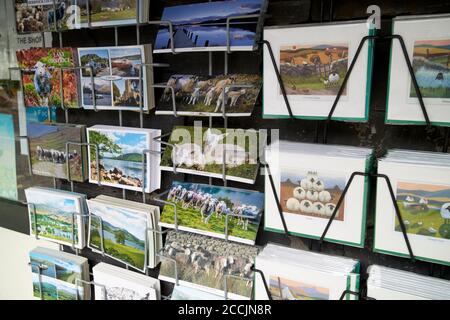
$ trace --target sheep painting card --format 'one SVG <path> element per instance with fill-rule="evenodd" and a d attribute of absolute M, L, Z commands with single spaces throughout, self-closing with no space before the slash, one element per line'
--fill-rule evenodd
<path fill-rule="evenodd" d="M 201 126 L 189 127 L 177 126 L 173 128 L 172 133 L 169 139 L 169 144 L 165 150 L 161 160 L 161 170 L 172 171 L 174 166 L 178 172 L 221 178 L 225 175 L 228 180 L 230 180 L 253 184 L 256 178 L 258 168 L 260 133 L 254 130 L 233 129 L 203 128 Z"/>
<path fill-rule="evenodd" d="M 61 68 L 66 68 L 75 67 L 77 62 L 75 49 L 70 48 L 33 48 L 29 49 L 16 51 L 17 60 L 21 71 L 25 105 L 27 107 L 54 107 L 79 108 L 78 85 L 78 78 L 75 70 L 63 69 L 62 80 L 63 87 L 62 91 L 63 101 L 61 101 L 61 97 L 60 78 Z"/>
<path fill-rule="evenodd" d="M 224 239 L 227 232 L 230 240 L 254 245 L 261 218 L 263 212 L 264 200 L 264 194 L 259 192 L 247 190 L 191 183 L 173 182 L 166 201 L 175 204 L 177 211 L 177 219 L 178 229 Z M 173 205 L 165 204 L 160 220 L 160 226 L 165 227 L 174 228 L 175 219 Z"/>
<path fill-rule="evenodd" d="M 84 248 L 84 235 L 81 215 L 83 211 L 80 197 L 75 195 L 71 195 L 65 192 L 52 191 L 36 188 L 25 189 L 25 193 L 28 204 L 30 227 L 30 235 L 37 235 L 41 238 L 47 239 L 51 241 L 66 245 L 74 246 L 80 249 Z"/>
<path fill-rule="evenodd" d="M 299 45 L 281 46 L 280 51 L 280 72 L 288 95 L 336 96 L 346 74 L 348 67 L 348 44 L 344 43 L 332 43 L 328 44 L 320 43 L 311 45 Z M 341 96 L 346 96 L 345 88 Z"/>
<path fill-rule="evenodd" d="M 157 106 L 156 114 L 174 114 L 172 91 L 175 95 L 176 111 L 178 115 L 211 116 L 222 116 L 224 111 L 229 116 L 250 116 L 253 110 L 261 88 L 262 80 L 259 75 L 243 74 L 223 75 L 210 77 L 176 74 L 171 76 Z"/>
<path fill-rule="evenodd" d="M 177 265 L 178 277 L 180 285 L 184 285 L 207 291 L 222 296 L 224 295 L 224 282 L 227 274 L 227 286 L 229 298 L 234 299 L 249 299 L 251 295 L 253 274 L 251 268 L 258 253 L 259 249 L 252 246 L 234 243 L 201 235 L 181 231 L 177 232 L 170 231 L 167 236 L 163 255 L 171 259 L 161 259 L 161 263 L 159 279 L 166 281 L 174 282 L 175 270 L 175 265 L 173 259 L 177 261 Z M 232 276 L 242 277 L 248 281 L 239 279 Z"/>
<path fill-rule="evenodd" d="M 143 68 L 142 77 L 140 81 L 141 65 L 146 62 L 144 50 L 144 46 L 126 46 L 122 47 L 84 48 L 78 48 L 79 60 L 80 65 L 87 68 L 92 68 L 94 75 L 94 87 L 93 85 L 89 69 L 83 69 L 81 79 L 82 87 L 83 107 L 89 109 L 94 108 L 94 94 L 95 96 L 95 108 L 109 110 L 140 110 L 140 104 L 142 104 L 142 109 L 148 112 L 147 85 L 147 75 L 146 68 Z"/>
<path fill-rule="evenodd" d="M 398 182 L 396 196 L 397 201 L 401 214 L 403 220 L 408 233 L 424 236 L 450 240 L 450 186 L 445 186 L 415 183 L 402 182 Z M 395 230 L 401 232 L 400 224 L 396 217 L 395 226 Z"/>
<path fill-rule="evenodd" d="M 112 204 L 110 205 L 100 203 L 94 200 L 88 200 L 89 211 L 91 215 L 89 219 L 89 237 L 88 244 L 90 248 L 99 251 L 104 251 L 106 255 L 131 267 L 141 271 L 145 270 L 147 263 L 147 255 L 146 234 L 149 227 L 148 215 L 142 212 L 117 206 Z"/>
<path fill-rule="evenodd" d="M 346 183 L 346 178 L 343 174 L 322 171 L 318 172 L 313 170 L 307 171 L 303 175 L 299 174 L 300 170 L 290 170 L 287 168 L 281 172 L 281 204 L 283 212 L 321 218 L 325 219 L 329 219 L 334 211 L 345 187 Z M 334 219 L 340 222 L 344 220 L 345 199 L 341 205 L 337 214 Z"/>
<path fill-rule="evenodd" d="M 227 33 L 229 33 L 229 38 L 231 50 L 241 51 L 252 50 L 256 47 L 255 41 L 260 30 L 262 18 L 254 18 L 230 20 L 230 27 L 227 31 L 227 19 L 236 16 L 245 16 L 264 13 L 268 3 L 264 0 L 236 0 L 234 1 L 223 1 L 207 2 L 167 7 L 164 9 L 161 20 L 166 21 L 171 21 L 173 25 L 173 33 L 171 38 L 170 32 L 170 28 L 166 25 L 160 27 L 155 43 L 155 53 L 170 52 L 172 45 L 177 52 L 196 51 L 224 51 L 227 47 Z"/>
<path fill-rule="evenodd" d="M 33 174 L 64 179 L 69 179 L 69 169 L 71 180 L 81 182 L 85 181 L 86 171 L 85 155 L 82 146 L 70 145 L 68 155 L 66 149 L 66 143 L 69 142 L 79 143 L 84 142 L 83 134 L 84 126 L 76 126 L 60 124 L 36 123 L 30 122 L 27 125 L 27 132 L 29 140 L 31 162 Z"/>
<path fill-rule="evenodd" d="M 0 175 L 3 179 L 0 179 L 0 197 L 12 200 L 18 200 L 17 178 L 16 171 L 16 147 L 14 129 L 13 115 L 4 114 L 0 114 Z"/>
<path fill-rule="evenodd" d="M 450 99 L 450 39 L 443 40 L 431 40 L 415 41 L 413 52 L 413 66 L 416 79 L 419 85 L 420 91 L 424 98 L 443 99 Z M 411 82 L 410 97 L 417 98 L 417 94 Z"/>
<path fill-rule="evenodd" d="M 329 289 L 305 283 L 298 281 L 292 280 L 277 276 L 270 276 L 269 281 L 269 289 L 272 296 L 275 300 L 329 300 Z"/>
<path fill-rule="evenodd" d="M 107 128 L 97 128 L 88 128 L 88 142 L 98 146 L 99 154 L 100 159 L 96 159 L 95 147 L 90 147 L 89 158 L 89 181 L 92 183 L 98 183 L 97 161 L 99 161 L 100 175 L 100 181 L 102 185 L 120 188 L 142 192 L 144 184 L 145 192 L 150 192 L 150 165 L 148 160 L 143 167 L 142 163 L 143 157 L 148 158 L 142 154 L 146 149 L 150 149 L 150 132 L 143 130 L 128 128 L 125 130 L 116 130 L 115 127 Z"/>

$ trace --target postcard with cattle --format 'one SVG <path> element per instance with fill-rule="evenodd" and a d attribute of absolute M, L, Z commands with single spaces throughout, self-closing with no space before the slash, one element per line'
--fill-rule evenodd
<path fill-rule="evenodd" d="M 151 72 L 149 72 L 149 68 L 142 66 L 151 59 L 145 55 L 146 50 L 144 46 L 124 46 L 120 47 L 108 47 L 78 48 L 79 63 L 83 68 L 81 75 L 82 99 L 82 106 L 87 109 L 120 110 L 149 111 L 149 105 L 153 106 L 153 97 L 152 91 L 150 85 L 147 81 L 152 82 Z M 93 71 L 94 81 L 91 77 L 91 69 Z"/>
<path fill-rule="evenodd" d="M 173 128 L 172 133 L 169 139 L 169 143 L 164 152 L 161 159 L 161 170 L 173 171 L 175 166 L 178 172 L 220 178 L 224 177 L 229 180 L 245 183 L 254 184 L 258 171 L 259 165 L 258 161 L 259 155 L 260 132 L 255 130 L 191 127 L 177 126 Z"/>
<path fill-rule="evenodd" d="M 63 179 L 69 179 L 73 181 L 84 182 L 87 177 L 86 154 L 83 147 L 76 145 L 69 145 L 69 149 L 67 153 L 66 146 L 67 142 L 81 143 L 85 142 L 85 127 L 63 124 L 55 124 L 27 122 L 27 132 L 29 140 L 30 155 L 33 174 Z"/>
<path fill-rule="evenodd" d="M 264 194 L 259 192 L 248 190 L 215 186 L 193 183 L 185 183 L 174 181 L 167 197 L 167 201 L 174 205 L 165 204 L 159 223 L 162 227 L 174 228 L 175 222 L 174 209 L 175 204 L 177 212 L 177 221 L 178 229 L 186 231 L 193 232 L 223 239 L 227 234 L 229 240 L 254 245 L 263 211 L 264 203 Z"/>
<path fill-rule="evenodd" d="M 266 10 L 267 4 L 267 0 L 236 0 L 232 1 L 218 1 L 189 4 L 167 7 L 163 10 L 161 21 L 171 21 L 172 25 L 170 29 L 168 25 L 161 25 L 155 41 L 155 48 L 154 53 L 160 53 L 171 52 L 172 47 L 178 52 L 201 51 L 222 51 L 227 50 L 227 38 L 229 42 L 230 50 L 237 51 L 250 51 L 255 49 L 256 45 L 256 40 L 262 27 L 263 14 Z M 243 19 L 242 16 L 249 16 Z M 235 19 L 232 17 L 240 17 Z"/>
<path fill-rule="evenodd" d="M 161 263 L 159 279 L 166 281 L 174 282 L 175 268 L 174 259 L 177 263 L 177 273 L 180 285 L 192 287 L 206 291 L 217 295 L 224 296 L 225 277 L 227 280 L 227 291 L 229 299 L 249 299 L 252 292 L 254 275 L 252 269 L 256 257 L 259 251 L 258 247 L 230 242 L 224 240 L 187 232 L 179 231 L 178 232 L 170 231 L 167 236 L 163 255 L 171 259 L 162 259 Z"/>
<path fill-rule="evenodd" d="M 71 48 L 32 48 L 30 49 L 20 50 L 16 52 L 17 60 L 21 71 L 25 105 L 27 107 L 52 107 L 79 108 L 78 76 L 76 70 L 68 69 L 77 65 L 76 51 Z M 63 88 L 61 93 L 60 81 L 62 81 Z"/>
<path fill-rule="evenodd" d="M 208 116 L 221 116 L 225 113 L 228 116 L 250 116 L 254 108 L 258 98 L 262 84 L 262 80 L 260 76 L 255 74 L 244 74 L 222 75 L 210 77 L 193 75 L 175 74 L 170 77 L 167 83 L 163 93 L 157 105 L 156 114 L 167 115 L 177 113 L 177 115 Z M 174 110 L 174 101 L 176 110 Z"/>

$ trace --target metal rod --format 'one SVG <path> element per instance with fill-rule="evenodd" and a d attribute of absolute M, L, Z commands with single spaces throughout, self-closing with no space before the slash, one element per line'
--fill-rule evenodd
<path fill-rule="evenodd" d="M 153 25 L 164 25 L 168 26 L 169 30 L 170 48 L 172 54 L 178 54 L 175 49 L 175 46 L 173 34 L 173 25 L 171 21 L 167 21 L 149 21 L 146 23 Z"/>
<path fill-rule="evenodd" d="M 95 286 L 97 286 L 101 288 L 104 296 L 104 299 L 107 300 L 107 291 L 106 286 L 93 281 L 89 281 L 83 280 L 79 278 L 75 278 L 75 284 L 77 288 L 76 300 L 80 300 L 79 297 L 79 287 L 83 287 L 83 293 L 84 291 L 84 285 L 92 285 L 94 288 L 94 292 L 95 290 Z"/>
<path fill-rule="evenodd" d="M 231 53 L 232 52 L 231 47 L 231 41 L 230 28 L 231 22 L 232 20 L 245 19 L 249 19 L 260 18 L 261 15 L 259 14 L 251 14 L 247 15 L 240 15 L 228 17 L 226 20 L 226 51 L 227 53 Z M 252 22 L 248 22 L 249 25 Z M 258 23 L 257 21 L 254 23 Z"/>
<path fill-rule="evenodd" d="M 164 192 L 163 193 L 154 195 L 152 198 L 153 201 L 158 202 L 163 204 L 172 206 L 174 210 L 174 228 L 178 233 L 178 222 L 177 207 L 175 202 L 171 202 L 168 200 L 164 200 L 160 198 L 167 194 L 168 194 L 170 190 L 168 190 Z"/>
<path fill-rule="evenodd" d="M 67 177 L 67 181 L 72 182 L 71 177 L 70 163 L 69 154 L 69 146 L 72 145 L 83 147 L 83 146 L 88 147 L 87 152 L 89 152 L 89 160 L 90 158 L 90 146 L 94 147 L 96 156 L 97 181 L 99 187 L 100 185 L 101 187 L 100 166 L 100 159 L 99 148 L 97 144 L 91 143 L 84 143 L 68 141 L 67 143 L 66 141 L 66 163 Z M 83 149 L 81 149 L 81 152 L 83 152 Z M 90 162 L 89 165 L 90 167 Z"/>
<path fill-rule="evenodd" d="M 266 280 L 264 273 L 260 270 L 255 268 L 254 265 L 251 267 L 251 271 L 255 272 L 259 274 L 260 274 L 262 280 L 264 285 L 264 287 L 268 296 L 269 300 L 273 300 L 273 298 L 272 296 Z M 253 295 L 255 291 L 256 290 L 253 290 Z"/>

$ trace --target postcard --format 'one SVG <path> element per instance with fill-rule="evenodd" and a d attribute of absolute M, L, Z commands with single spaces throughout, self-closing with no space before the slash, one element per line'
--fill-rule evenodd
<path fill-rule="evenodd" d="M 18 200 L 16 165 L 16 146 L 14 128 L 13 115 L 4 114 L 0 114 L 0 175 L 3 179 L 0 179 L 0 197 L 12 200 Z"/>
<path fill-rule="evenodd" d="M 171 136 L 169 140 L 169 145 L 165 150 L 161 160 L 161 170 L 169 171 L 173 171 L 173 166 L 176 166 L 178 172 L 219 178 L 223 178 L 223 164 L 225 164 L 225 175 L 228 180 L 236 181 L 253 184 L 256 178 L 259 165 L 258 162 L 259 132 L 254 130 L 206 128 L 198 127 L 187 127 L 177 126 L 173 128 Z M 175 149 L 170 145 L 176 145 Z"/>
<path fill-rule="evenodd" d="M 102 251 L 102 242 L 104 253 L 108 256 L 142 272 L 145 271 L 147 264 L 147 248 L 146 244 L 147 228 L 150 228 L 149 221 L 149 216 L 140 211 L 129 209 L 112 204 L 107 205 L 94 200 L 88 200 L 88 205 L 91 216 L 89 219 L 89 238 L 88 243 L 89 247 L 97 251 Z"/>
<path fill-rule="evenodd" d="M 86 167 L 84 151 L 83 147 L 75 145 L 70 145 L 68 155 L 66 148 L 66 142 L 82 143 L 84 139 L 84 127 L 64 124 L 56 124 L 27 122 L 27 133 L 29 140 L 30 154 L 33 174 L 64 179 L 68 179 L 69 175 L 68 168 L 70 171 L 70 176 L 71 180 L 81 182 L 85 181 L 85 171 Z M 67 165 L 67 160 L 69 163 L 69 169 Z"/>
<path fill-rule="evenodd" d="M 223 75 L 211 77 L 192 75 L 175 74 L 170 77 L 163 94 L 157 106 L 156 115 L 174 114 L 173 105 L 172 88 L 175 95 L 176 110 L 178 115 L 213 116 L 222 116 L 224 110 L 228 116 L 250 116 L 253 110 L 261 88 L 262 83 L 260 75 L 243 74 Z"/>
<path fill-rule="evenodd" d="M 61 67 L 75 67 L 77 62 L 76 51 L 71 48 L 30 48 L 32 49 L 20 50 L 16 52 L 18 63 L 22 71 L 22 81 L 25 104 L 26 107 L 56 107 L 75 108 L 79 108 L 78 85 L 78 79 L 76 70 L 63 70 L 62 80 L 63 86 L 63 95 L 64 101 L 61 101 L 60 79 Z"/>
<path fill-rule="evenodd" d="M 183 232 L 176 232 L 170 231 L 167 236 L 165 248 L 163 253 L 166 257 L 177 260 L 178 277 L 181 285 L 185 285 L 207 291 L 217 295 L 223 296 L 224 284 L 225 275 L 229 274 L 227 285 L 228 291 L 230 299 L 244 299 L 250 297 L 252 290 L 252 282 L 238 279 L 231 276 L 234 275 L 252 279 L 254 274 L 251 270 L 254 260 L 259 250 L 257 247 L 234 243 L 201 235 Z M 174 272 L 175 264 L 170 259 L 162 259 L 159 279 L 174 282 Z"/>
<path fill-rule="evenodd" d="M 161 131 L 150 129 L 122 128 L 105 126 L 95 126 L 87 129 L 89 143 L 98 145 L 99 151 L 99 156 L 100 180 L 102 185 L 120 188 L 142 192 L 144 186 L 145 191 L 149 193 L 159 187 L 159 177 L 160 173 L 156 172 L 155 163 L 159 163 L 159 156 L 144 154 L 144 150 L 156 150 L 151 139 Z M 95 148 L 90 146 L 89 161 L 89 181 L 92 183 L 98 183 L 97 162 Z M 145 163 L 143 168 L 142 162 L 144 156 Z"/>
<path fill-rule="evenodd" d="M 255 241 L 263 211 L 264 201 L 264 194 L 259 192 L 241 189 L 214 186 L 202 184 L 177 182 L 173 182 L 166 201 L 176 204 L 178 229 L 224 239 L 226 230 L 230 240 L 253 245 Z M 163 209 L 159 225 L 165 227 L 174 228 L 174 206 L 166 204 Z M 240 215 L 240 217 L 232 215 Z"/>
<path fill-rule="evenodd" d="M 30 225 L 30 234 L 34 235 L 37 233 L 40 238 L 44 238 L 51 241 L 70 246 L 74 245 L 76 248 L 81 249 L 84 247 L 84 238 L 83 219 L 80 215 L 85 214 L 84 207 L 85 198 L 77 194 L 71 194 L 68 192 L 53 191 L 42 188 L 29 188 L 25 190 L 28 206 Z"/>
<path fill-rule="evenodd" d="M 171 300 L 224 300 L 224 296 L 221 296 L 217 295 L 201 290 L 193 288 L 187 286 L 177 285 L 179 286 L 175 286 L 172 292 L 171 296 Z"/>
<path fill-rule="evenodd" d="M 221 51 L 226 50 L 227 42 L 227 19 L 234 16 L 243 16 L 255 14 L 260 14 L 265 12 L 267 4 L 266 0 L 237 0 L 235 1 L 223 1 L 207 2 L 167 7 L 164 10 L 161 20 L 166 21 L 171 21 L 173 25 L 173 33 L 172 37 L 176 51 L 180 52 L 193 51 Z M 237 51 L 253 50 L 256 46 L 255 42 L 259 33 L 260 19 L 256 18 L 254 19 L 236 19 L 232 21 L 229 31 L 231 49 Z M 157 35 L 154 53 L 171 52 L 171 40 L 170 31 L 168 26 L 161 26 Z"/>
<path fill-rule="evenodd" d="M 423 99 L 429 119 L 434 126 L 449 126 L 450 122 L 450 33 L 450 15 L 425 15 L 427 16 L 398 17 L 393 20 L 393 33 L 400 35 L 404 41 L 408 56 L 411 61 L 415 77 Z M 388 83 L 388 90 L 386 123 L 395 124 L 426 124 L 425 117 L 422 111 L 404 56 L 401 46 L 399 41 L 394 41 L 391 50 L 391 58 L 389 76 L 393 80 Z"/>
<path fill-rule="evenodd" d="M 269 280 L 269 289 L 273 299 L 276 300 L 329 300 L 329 288 L 317 286 L 299 281 L 292 280 L 284 278 L 277 276 L 271 276 Z"/>
<path fill-rule="evenodd" d="M 144 111 L 149 111 L 149 106 L 148 95 L 149 87 L 146 80 L 151 81 L 151 77 L 148 77 L 151 73 L 148 68 L 142 67 L 142 80 L 140 80 L 140 65 L 147 62 L 144 46 L 123 46 L 119 47 L 110 47 L 78 48 L 79 62 L 80 66 L 87 67 L 91 67 L 94 73 L 94 82 L 93 84 L 89 69 L 84 69 L 81 74 L 82 98 L 82 104 L 84 108 L 90 109 L 94 109 L 94 92 L 95 94 L 95 104 L 97 109 L 114 110 L 140 110 L 140 104 Z"/>

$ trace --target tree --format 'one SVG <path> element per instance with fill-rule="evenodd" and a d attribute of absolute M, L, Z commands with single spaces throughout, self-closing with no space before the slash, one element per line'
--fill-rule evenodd
<path fill-rule="evenodd" d="M 126 239 L 125 233 L 121 230 L 115 230 L 114 233 L 115 241 L 120 244 L 125 244 L 125 237 Z"/>
<path fill-rule="evenodd" d="M 121 151 L 121 147 L 114 142 L 114 141 L 104 134 L 94 131 L 90 131 L 89 134 L 90 143 L 96 144 L 97 145 L 99 149 L 99 153 L 105 152 L 114 153 L 120 153 Z M 95 155 L 95 148 L 91 147 L 90 150 L 91 161 L 95 161 L 96 160 Z"/>

